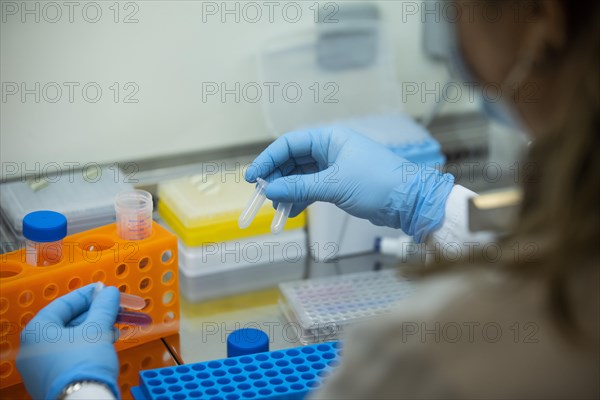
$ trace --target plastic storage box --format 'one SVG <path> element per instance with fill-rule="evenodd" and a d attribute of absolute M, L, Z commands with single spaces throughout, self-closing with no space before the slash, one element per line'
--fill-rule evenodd
<path fill-rule="evenodd" d="M 285 230 L 277 235 L 270 234 L 224 242 L 208 243 L 204 246 L 194 247 L 188 247 L 179 241 L 179 264 L 181 293 L 189 301 L 194 302 L 217 297 L 274 286 L 282 282 L 302 278 L 305 268 L 305 262 L 308 255 L 306 232 L 302 229 Z"/>
<path fill-rule="evenodd" d="M 399 275 L 398 270 L 387 270 L 366 272 L 285 283 L 280 284 L 280 306 L 288 321 L 300 327 L 300 340 L 303 344 L 338 339 L 348 326 L 369 319 L 378 317 L 390 311 L 397 302 L 413 293 L 413 285 L 407 280 Z"/>
<path fill-rule="evenodd" d="M 52 181 L 44 180 L 19 181 L 0 184 L 0 202 L 4 218 L 17 238 L 22 239 L 22 221 L 24 216 L 32 211 L 45 210 L 53 210 L 66 216 L 68 221 L 68 234 L 73 234 L 107 224 L 115 221 L 115 212 L 114 205 L 115 197 L 118 193 L 132 190 L 132 184 L 125 182 L 125 175 L 109 168 L 100 170 L 95 176 L 91 177 L 80 171 L 65 173 Z"/>
<path fill-rule="evenodd" d="M 245 207 L 248 200 L 254 193 L 254 185 L 246 183 L 241 177 L 241 171 L 235 172 L 229 171 L 215 176 L 197 175 L 167 182 L 160 184 L 158 193 L 159 199 L 158 210 L 161 217 L 186 246 L 191 247 L 202 246 L 208 243 L 225 242 L 242 238 L 262 235 L 270 233 L 270 226 L 275 212 L 270 201 L 265 202 L 250 227 L 242 230 L 238 226 L 238 217 Z M 305 227 L 305 213 L 296 217 L 288 219 L 285 229 L 290 230 Z"/>

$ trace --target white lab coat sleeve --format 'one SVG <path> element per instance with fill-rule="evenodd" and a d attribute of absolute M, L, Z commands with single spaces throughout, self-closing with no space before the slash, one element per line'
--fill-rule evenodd
<path fill-rule="evenodd" d="M 97 383 L 91 382 L 87 382 L 83 384 L 80 390 L 65 397 L 66 400 L 116 400 L 114 395 L 105 385 Z"/>
<path fill-rule="evenodd" d="M 444 219 L 440 227 L 431 234 L 426 243 L 428 250 L 436 249 L 441 250 L 449 257 L 456 257 L 459 251 L 464 255 L 478 246 L 482 246 L 495 240 L 495 235 L 489 232 L 479 233 L 474 233 L 469 230 L 468 223 L 468 200 L 478 194 L 459 185 L 455 185 L 452 190 L 446 202 Z"/>

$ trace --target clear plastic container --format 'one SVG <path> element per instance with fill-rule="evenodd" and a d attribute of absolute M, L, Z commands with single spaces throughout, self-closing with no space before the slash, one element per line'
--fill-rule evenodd
<path fill-rule="evenodd" d="M 27 214 L 23 219 L 23 232 L 26 239 L 26 261 L 29 265 L 36 266 L 48 266 L 56 264 L 61 261 L 63 249 L 63 240 L 67 233 L 67 220 L 65 216 L 59 213 L 52 211 L 43 210 Z"/>
<path fill-rule="evenodd" d="M 142 240 L 148 238 L 152 233 L 152 219 L 153 205 L 151 193 L 141 190 L 135 190 L 118 194 L 115 201 L 117 235 L 124 240 Z"/>
<path fill-rule="evenodd" d="M 2 207 L 2 217 L 6 223 L 4 228 L 8 228 L 17 239 L 23 239 L 23 219 L 28 213 L 40 210 L 51 210 L 63 214 L 68 220 L 67 235 L 88 230 L 111 223 L 115 221 L 114 200 L 118 193 L 133 190 L 133 186 L 122 178 L 126 175 L 113 168 L 103 168 L 97 179 L 90 179 L 82 172 L 63 173 L 62 178 L 53 180 L 48 182 L 42 178 L 37 181 L 14 181 L 0 184 L 0 203 Z M 35 182 L 46 185 L 35 186 Z"/>

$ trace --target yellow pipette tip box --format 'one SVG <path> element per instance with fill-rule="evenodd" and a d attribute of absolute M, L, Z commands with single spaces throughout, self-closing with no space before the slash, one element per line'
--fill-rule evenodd
<path fill-rule="evenodd" d="M 202 174 L 190 177 L 178 179 L 162 183 L 159 187 L 158 194 L 159 198 L 158 211 L 161 217 L 186 246 L 195 247 L 217 242 L 224 242 L 244 238 L 269 234 L 271 225 L 275 212 L 269 200 L 261 208 L 251 225 L 245 229 L 238 228 L 238 219 L 248 200 L 254 194 L 254 185 L 239 179 L 220 180 L 216 178 L 208 178 Z M 294 218 L 288 219 L 284 230 L 289 230 L 303 228 L 306 224 L 306 216 L 304 212 Z"/>

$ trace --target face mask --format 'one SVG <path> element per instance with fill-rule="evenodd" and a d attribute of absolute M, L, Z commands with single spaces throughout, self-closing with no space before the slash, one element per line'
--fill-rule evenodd
<path fill-rule="evenodd" d="M 447 29 L 448 59 L 449 66 L 453 74 L 462 82 L 477 83 L 473 73 L 466 63 L 461 51 L 458 36 L 457 23 L 453 23 L 446 21 Z M 500 97 L 494 101 L 487 98 L 482 94 L 481 85 L 476 85 L 481 102 L 482 109 L 487 116 L 494 121 L 513 129 L 524 132 L 523 126 L 516 116 L 514 111 Z M 509 84 L 519 78 L 521 81 L 527 74 L 530 64 L 525 69 L 522 62 L 518 62 L 508 75 L 501 86 L 502 93 L 510 93 L 505 89 L 511 87 Z"/>

